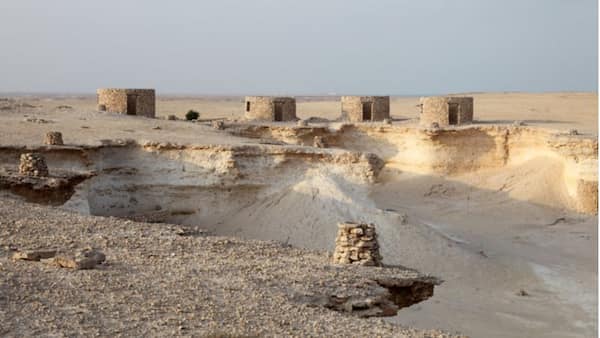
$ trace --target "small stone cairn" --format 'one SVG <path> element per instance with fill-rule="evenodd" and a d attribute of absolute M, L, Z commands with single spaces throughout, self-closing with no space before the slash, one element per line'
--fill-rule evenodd
<path fill-rule="evenodd" d="M 338 224 L 338 231 L 336 241 L 336 246 L 333 258 L 334 264 L 352 264 L 368 266 L 381 266 L 382 257 L 380 255 L 378 242 L 374 224 L 345 222 Z"/>
<path fill-rule="evenodd" d="M 37 153 L 25 153 L 20 155 L 20 159 L 19 172 L 21 175 L 39 177 L 45 177 L 49 176 L 48 168 L 46 164 L 45 159 L 41 154 Z"/>
<path fill-rule="evenodd" d="M 46 132 L 44 144 L 49 145 L 64 145 L 63 139 L 62 137 L 62 133 L 56 131 Z"/>

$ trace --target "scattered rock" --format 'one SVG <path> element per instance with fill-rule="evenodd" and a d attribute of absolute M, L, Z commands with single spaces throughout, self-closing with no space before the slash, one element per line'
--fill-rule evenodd
<path fill-rule="evenodd" d="M 212 122 L 212 128 L 216 130 L 221 130 L 225 129 L 225 126 L 224 121 L 220 120 L 215 120 L 213 121 Z"/>
<path fill-rule="evenodd" d="M 525 126 L 527 125 L 524 121 L 516 120 L 513 123 L 513 125 L 518 126 Z"/>
<path fill-rule="evenodd" d="M 56 250 L 29 250 L 27 251 L 20 251 L 16 252 L 12 255 L 13 260 L 18 260 L 39 261 L 42 259 L 46 259 L 51 258 L 55 256 L 57 252 Z"/>
<path fill-rule="evenodd" d="M 524 289 L 520 289 L 517 293 L 518 296 L 530 296 L 530 294 L 526 291 Z"/>
<path fill-rule="evenodd" d="M 390 125 L 392 124 L 392 120 L 388 118 L 384 118 L 382 122 L 385 124 Z"/>
<path fill-rule="evenodd" d="M 430 124 L 430 128 L 433 129 L 438 129 L 440 128 L 439 123 L 435 122 L 434 122 Z"/>
<path fill-rule="evenodd" d="M 99 104 L 97 107 L 98 111 L 105 112 L 106 110 L 106 105 L 104 104 Z"/>
<path fill-rule="evenodd" d="M 319 148 L 327 148 L 327 145 L 322 136 L 315 136 L 313 140 L 313 146 Z"/>
<path fill-rule="evenodd" d="M 569 135 L 574 135 L 572 136 L 579 135 L 579 133 L 577 129 L 570 129 L 569 131 Z"/>
<path fill-rule="evenodd" d="M 165 118 L 168 120 L 178 120 L 177 116 L 175 115 L 169 115 Z"/>
<path fill-rule="evenodd" d="M 55 108 L 59 109 L 72 109 L 72 106 L 66 105 L 60 105 Z"/>
<path fill-rule="evenodd" d="M 62 133 L 57 131 L 51 131 L 46 133 L 44 143 L 47 145 L 64 145 L 63 139 L 62 137 Z"/>
<path fill-rule="evenodd" d="M 375 224 L 345 222 L 338 224 L 338 232 L 336 240 L 336 246 L 333 259 L 334 264 L 355 264 L 369 266 L 382 266 L 381 262 L 382 258 L 379 252 L 379 247 L 375 230 Z"/>
<path fill-rule="evenodd" d="M 159 130 L 163 129 L 159 126 L 156 126 L 151 129 L 155 130 Z"/>
<path fill-rule="evenodd" d="M 54 121 L 44 119 L 40 118 L 29 117 L 24 119 L 25 122 L 29 122 L 43 124 L 54 123 Z"/>
<path fill-rule="evenodd" d="M 46 164 L 45 159 L 41 154 L 37 153 L 23 153 L 20 157 L 19 173 L 26 176 L 41 177 L 45 177 L 49 176 L 48 168 Z"/>
<path fill-rule="evenodd" d="M 308 122 L 305 120 L 301 120 L 303 119 L 297 121 L 297 126 L 300 127 L 304 127 L 308 126 Z"/>
<path fill-rule="evenodd" d="M 88 248 L 79 253 L 75 258 L 72 258 L 64 256 L 57 256 L 50 259 L 45 262 L 48 264 L 64 268 L 76 269 L 77 270 L 93 269 L 97 266 L 105 262 L 106 258 L 105 254 L 98 250 L 94 249 Z"/>

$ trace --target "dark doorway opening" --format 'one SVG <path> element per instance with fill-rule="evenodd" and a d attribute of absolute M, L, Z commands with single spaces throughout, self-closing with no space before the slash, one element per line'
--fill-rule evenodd
<path fill-rule="evenodd" d="M 458 123 L 458 116 L 459 108 L 458 104 L 449 104 L 449 124 L 452 125 L 457 125 Z"/>
<path fill-rule="evenodd" d="M 283 103 L 277 103 L 277 101 L 274 105 L 274 121 L 283 121 Z"/>
<path fill-rule="evenodd" d="M 137 113 L 137 106 L 136 108 L 137 100 L 137 96 L 135 95 L 127 95 L 127 114 L 130 115 L 136 115 Z"/>
<path fill-rule="evenodd" d="M 249 112 L 250 110 L 251 102 L 247 101 L 246 104 L 246 112 Z"/>
<path fill-rule="evenodd" d="M 364 121 L 368 121 L 372 120 L 372 103 L 368 102 L 370 103 L 363 103 L 362 106 L 362 120 Z"/>

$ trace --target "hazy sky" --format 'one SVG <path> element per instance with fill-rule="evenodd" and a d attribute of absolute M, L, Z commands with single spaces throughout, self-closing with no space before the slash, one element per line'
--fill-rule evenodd
<path fill-rule="evenodd" d="M 152 87 L 163 93 L 233 94 L 425 94 L 476 91 L 596 91 L 598 71 L 597 0 L 591 0 L 301 0 L 216 0 L 212 1 L 118 0 L 87 1 L 81 0 L 0 0 L 0 91 L 53 92 L 94 92 L 97 87 Z"/>

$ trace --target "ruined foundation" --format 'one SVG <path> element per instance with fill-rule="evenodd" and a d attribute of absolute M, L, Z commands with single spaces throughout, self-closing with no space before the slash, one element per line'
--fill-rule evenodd
<path fill-rule="evenodd" d="M 245 117 L 250 120 L 269 121 L 293 121 L 297 120 L 296 113 L 296 103 L 295 98 L 289 97 L 279 97 L 257 96 L 247 96 L 245 99 Z"/>
<path fill-rule="evenodd" d="M 19 172 L 21 175 L 39 177 L 45 177 L 49 176 L 49 174 L 45 159 L 41 154 L 35 153 L 25 153 L 20 155 L 20 159 Z"/>
<path fill-rule="evenodd" d="M 55 131 L 50 132 L 46 133 L 44 143 L 47 145 L 64 145 L 63 139 L 62 137 L 62 133 Z"/>
<path fill-rule="evenodd" d="M 422 97 L 420 100 L 421 111 L 420 118 L 420 124 L 426 127 L 430 127 L 436 124 L 440 127 L 452 125 L 461 125 L 473 123 L 473 97 Z"/>
<path fill-rule="evenodd" d="M 97 89 L 97 98 L 99 110 L 116 113 L 149 117 L 155 117 L 155 89 L 117 89 L 111 88 L 109 89 Z"/>
<path fill-rule="evenodd" d="M 342 119 L 353 122 L 372 121 L 383 121 L 386 119 L 390 119 L 390 100 L 389 96 L 342 96 L 341 99 Z"/>
<path fill-rule="evenodd" d="M 336 246 L 333 259 L 334 264 L 354 264 L 368 266 L 381 266 L 382 257 L 380 255 L 378 242 L 374 224 L 356 223 L 347 222 L 338 224 L 338 232 L 336 240 Z"/>

